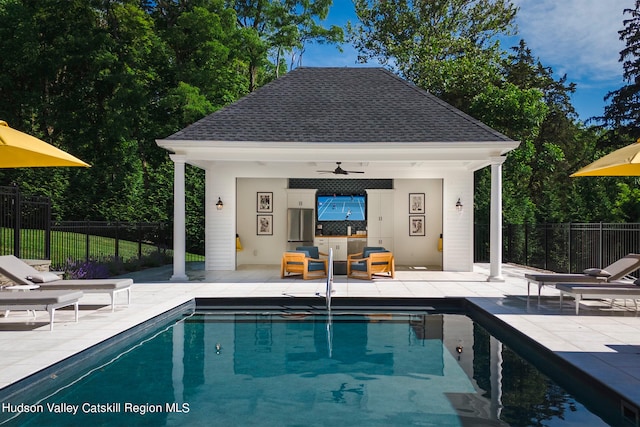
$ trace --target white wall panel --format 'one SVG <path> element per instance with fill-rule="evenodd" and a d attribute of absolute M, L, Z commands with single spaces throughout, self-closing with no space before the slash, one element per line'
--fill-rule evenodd
<path fill-rule="evenodd" d="M 395 195 L 395 208 L 394 217 L 395 221 L 394 234 L 394 255 L 397 264 L 408 266 L 429 266 L 442 268 L 442 253 L 437 250 L 438 239 L 443 229 L 442 201 L 443 183 L 441 179 L 398 179 L 394 181 Z M 409 193 L 425 193 L 425 236 L 409 236 Z"/>
<path fill-rule="evenodd" d="M 236 265 L 235 254 L 236 204 L 235 177 L 230 171 L 223 168 L 214 168 L 206 171 L 205 230 L 205 270 L 235 270 Z M 217 210 L 216 206 L 219 196 L 224 204 L 223 210 Z"/>
<path fill-rule="evenodd" d="M 286 250 L 287 204 L 286 192 L 287 180 L 279 178 L 258 179 L 254 178 L 237 178 L 237 230 L 243 246 L 243 251 L 237 252 L 237 265 L 250 264 L 280 264 L 282 253 Z M 272 202 L 273 212 L 266 215 L 273 215 L 273 236 L 257 235 L 257 192 L 273 192 Z"/>
<path fill-rule="evenodd" d="M 458 170 L 446 174 L 443 181 L 443 248 L 443 270 L 448 271 L 473 271 L 473 232 L 473 194 L 474 176 L 472 171 Z M 459 197 L 464 208 L 462 212 L 458 212 L 455 205 Z"/>

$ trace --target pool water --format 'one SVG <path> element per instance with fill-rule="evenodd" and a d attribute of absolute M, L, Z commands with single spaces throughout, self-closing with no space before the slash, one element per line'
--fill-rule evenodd
<path fill-rule="evenodd" d="M 388 426 L 549 425 L 608 425 L 465 315 L 423 313 L 315 314 L 308 312 L 246 312 L 242 313 L 197 313 L 181 317 L 123 350 L 99 352 L 99 364 L 84 369 L 73 378 L 51 374 L 44 384 L 2 403 L 0 421 L 7 425 L 36 426 L 76 425 L 181 426 Z"/>

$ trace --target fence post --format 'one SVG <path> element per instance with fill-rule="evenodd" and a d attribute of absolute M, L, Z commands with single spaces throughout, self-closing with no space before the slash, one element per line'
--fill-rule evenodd
<path fill-rule="evenodd" d="M 14 189 L 15 193 L 14 200 L 14 254 L 17 258 L 21 256 L 21 219 L 22 207 L 21 194 L 18 185 L 14 183 Z"/>
<path fill-rule="evenodd" d="M 568 246 L 567 244 L 568 250 L 568 273 L 572 273 L 573 272 L 572 263 L 572 255 L 571 257 L 572 251 L 572 226 L 570 221 L 568 224 Z"/>
<path fill-rule="evenodd" d="M 119 258 L 119 233 L 120 225 L 121 227 L 120 221 L 116 221 L 115 226 L 115 258 Z"/>
<path fill-rule="evenodd" d="M 544 269 L 548 271 L 548 263 L 549 255 L 548 244 L 548 240 L 549 228 L 548 223 L 544 223 L 544 254 L 545 252 L 544 261 Z"/>
<path fill-rule="evenodd" d="M 138 260 L 142 260 L 142 234 L 141 223 L 137 222 L 139 223 L 136 223 L 137 234 L 138 246 Z"/>
<path fill-rule="evenodd" d="M 525 231 L 524 242 L 524 265 L 528 265 L 528 261 L 529 259 L 528 254 L 529 250 L 528 237 L 529 226 L 528 228 L 529 223 L 525 223 L 525 228 L 524 233 Z"/>
<path fill-rule="evenodd" d="M 502 262 L 511 262 L 511 248 L 513 247 L 512 242 L 513 244 L 513 224 L 507 224 L 507 250 L 503 252 L 503 259 L 499 261 Z M 505 261 L 504 256 L 508 257 Z"/>
<path fill-rule="evenodd" d="M 44 234 L 45 232 L 45 241 L 44 245 L 45 251 L 45 258 L 51 261 L 51 227 L 51 203 L 50 198 L 46 206 L 45 212 L 46 217 Z"/>
<path fill-rule="evenodd" d="M 599 261 L 598 265 L 602 267 L 604 266 L 603 261 L 603 225 L 602 221 L 600 222 L 599 223 L 599 246 L 598 244 L 599 255 L 598 257 Z"/>
<path fill-rule="evenodd" d="M 90 255 L 90 221 L 86 219 L 85 224 L 85 261 L 89 263 Z"/>

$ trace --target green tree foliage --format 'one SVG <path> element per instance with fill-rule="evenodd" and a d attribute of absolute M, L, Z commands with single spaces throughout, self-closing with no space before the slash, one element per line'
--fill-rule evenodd
<path fill-rule="evenodd" d="M 589 147 L 582 156 L 577 156 L 578 162 L 576 166 L 581 167 L 599 158 L 640 138 L 640 128 L 638 124 L 640 117 L 640 1 L 636 0 L 634 8 L 625 8 L 622 12 L 630 17 L 623 20 L 623 29 L 619 31 L 620 40 L 625 42 L 625 46 L 620 52 L 619 60 L 623 66 L 623 78 L 626 84 L 619 89 L 609 92 L 604 98 L 610 103 L 605 107 L 603 116 L 594 119 L 601 124 L 597 127 L 599 131 L 597 142 Z M 640 222 L 640 193 L 637 189 L 638 178 L 612 177 L 585 177 L 576 179 L 578 186 L 582 189 L 581 193 L 586 200 L 592 199 L 591 193 L 596 193 L 596 198 L 601 196 L 600 203 L 591 205 L 601 209 L 591 215 L 597 220 L 616 222 Z M 589 210 L 583 210 L 585 217 L 589 218 Z"/>
<path fill-rule="evenodd" d="M 0 21 L 12 24 L 0 26 L 0 99 L 0 117 L 13 127 L 38 137 L 81 158 L 92 165 L 91 169 L 71 168 L 0 170 L 0 186 L 16 182 L 28 193 L 52 196 L 55 219 L 170 221 L 173 211 L 173 165 L 166 151 L 156 145 L 155 140 L 167 136 L 244 95 L 275 73 L 278 64 L 269 64 L 269 54 L 303 50 L 305 43 L 342 41 L 342 30 L 336 27 L 326 28 L 317 23 L 327 16 L 331 0 L 264 1 L 186 0 L 182 1 L 112 0 L 0 0 Z M 187 167 L 187 194 L 188 236 L 203 236 L 202 219 L 204 212 L 204 177 L 202 171 Z"/>
<path fill-rule="evenodd" d="M 587 129 L 578 120 L 570 99 L 575 90 L 575 84 L 567 82 L 566 75 L 556 80 L 551 69 L 542 65 L 532 54 L 524 41 L 520 41 L 519 46 L 512 48 L 512 54 L 508 56 L 504 72 L 507 82 L 515 85 L 524 91 L 534 90 L 540 93 L 546 110 L 544 116 L 537 122 L 522 123 L 524 129 L 529 129 L 529 135 L 514 134 L 523 143 L 522 148 L 530 154 L 519 164 L 524 165 L 531 171 L 527 177 L 522 176 L 508 177 L 517 181 L 521 180 L 519 191 L 528 196 L 534 209 L 533 216 L 526 219 L 530 222 L 552 222 L 585 221 L 585 214 L 591 216 L 595 211 L 585 212 L 577 207 L 582 206 L 575 180 L 569 177 L 579 166 L 586 153 L 590 152 L 597 140 L 597 136 L 592 129 Z M 520 117 L 536 117 L 535 114 L 525 114 Z M 509 163 L 516 159 L 509 158 Z"/>
<path fill-rule="evenodd" d="M 462 108 L 475 96 L 477 89 L 492 84 L 498 78 L 501 52 L 496 36 L 511 34 L 516 11 L 510 0 L 448 0 L 444 1 L 416 0 L 387 1 L 383 0 L 355 0 L 355 8 L 360 22 L 350 27 L 349 34 L 359 54 L 359 59 L 364 62 L 373 58 L 397 70 L 401 76 L 457 107 Z"/>
<path fill-rule="evenodd" d="M 502 86 L 489 86 L 475 97 L 469 110 L 472 115 L 497 130 L 520 142 L 520 146 L 508 156 L 504 166 L 503 194 L 504 208 L 504 220 L 508 223 L 520 223 L 533 221 L 535 207 L 527 190 L 527 185 L 530 181 L 533 171 L 532 164 L 535 154 L 535 148 L 533 144 L 540 123 L 546 115 L 548 109 L 542 100 L 542 92 L 537 88 L 521 89 L 509 82 L 505 82 Z M 489 169 L 478 172 L 477 183 L 477 189 L 488 195 L 490 184 Z M 477 213 L 481 219 L 488 222 L 490 206 L 490 197 L 477 199 Z"/>
<path fill-rule="evenodd" d="M 620 53 L 619 61 L 623 64 L 623 78 L 627 84 L 621 88 L 606 94 L 605 101 L 610 101 L 609 105 L 605 107 L 604 116 L 600 118 L 609 128 L 626 135 L 633 139 L 640 138 L 640 95 L 640 0 L 636 0 L 634 9 L 624 9 L 624 14 L 629 15 L 629 19 L 623 20 L 624 28 L 619 31 L 620 40 L 625 42 L 625 47 Z"/>
<path fill-rule="evenodd" d="M 350 35 L 363 61 L 374 58 L 394 69 L 404 77 L 515 140 L 520 141 L 520 147 L 509 154 L 503 168 L 503 192 L 504 218 L 507 223 L 620 220 L 628 198 L 616 201 L 611 195 L 618 193 L 619 187 L 606 181 L 594 187 L 588 181 L 572 179 L 569 175 L 598 155 L 597 145 L 603 133 L 587 127 L 579 121 L 570 99 L 576 87 L 564 76 L 558 79 L 534 57 L 523 40 L 509 52 L 502 51 L 496 36 L 510 35 L 516 8 L 508 1 L 449 0 L 440 2 L 409 0 L 391 2 L 379 0 L 358 0 L 354 3 L 361 22 L 350 27 Z M 486 168 L 476 173 L 476 221 L 488 224 L 490 213 L 490 169 Z M 600 203 L 593 203 L 596 197 L 602 197 Z"/>
<path fill-rule="evenodd" d="M 497 40 L 497 35 L 508 35 L 512 30 L 516 9 L 509 1 L 486 1 L 452 0 L 440 2 L 420 1 L 402 1 L 396 2 L 357 0 L 356 9 L 362 23 L 351 28 L 350 33 L 363 61 L 373 57 L 395 68 L 404 77 L 515 140 L 521 141 L 521 146 L 510 155 L 505 166 L 504 196 L 506 222 L 532 221 L 535 216 L 535 207 L 527 188 L 533 173 L 532 164 L 536 152 L 533 142 L 549 108 L 544 104 L 544 93 L 538 86 L 509 81 L 505 67 L 505 55 Z M 476 175 L 476 218 L 481 222 L 488 222 L 490 207 L 490 171 L 486 169 Z"/>
<path fill-rule="evenodd" d="M 236 11 L 238 24 L 241 29 L 244 50 L 248 62 L 249 84 L 249 90 L 253 91 L 261 83 L 259 70 L 268 68 L 267 55 L 271 54 L 275 57 L 273 65 L 276 77 L 280 69 L 283 56 L 288 53 L 294 55 L 296 51 L 300 57 L 304 51 L 305 44 L 310 42 L 327 43 L 339 43 L 343 41 L 344 34 L 342 28 L 335 26 L 326 28 L 318 23 L 326 19 L 333 0 L 236 0 L 227 2 Z M 291 68 L 296 64 L 292 58 Z"/>

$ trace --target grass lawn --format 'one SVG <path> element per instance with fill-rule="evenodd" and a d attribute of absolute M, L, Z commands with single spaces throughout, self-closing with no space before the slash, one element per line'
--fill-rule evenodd
<path fill-rule="evenodd" d="M 112 238 L 65 231 L 51 231 L 51 261 L 53 266 L 61 266 L 68 260 L 84 260 L 88 258 L 92 260 L 102 260 L 113 257 L 116 255 L 125 262 L 147 256 L 159 250 L 157 246 L 145 243 L 139 244 L 133 241 Z M 44 230 L 24 229 L 21 232 L 21 243 L 22 252 L 19 257 L 26 259 L 45 259 L 46 252 L 44 248 L 45 242 L 45 234 Z M 0 228 L 0 254 L 13 253 L 14 242 L 12 229 Z M 187 261 L 204 261 L 204 256 L 192 254 L 187 254 Z M 172 250 L 166 250 L 167 256 L 172 256 Z"/>

